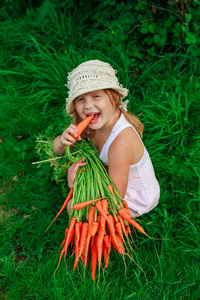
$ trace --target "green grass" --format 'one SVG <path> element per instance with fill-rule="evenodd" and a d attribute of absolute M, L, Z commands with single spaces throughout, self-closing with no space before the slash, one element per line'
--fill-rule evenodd
<path fill-rule="evenodd" d="M 8 16 L 5 10 L 0 26 L 0 39 L 2 43 L 0 59 L 1 66 L 0 89 L 0 155 L 1 159 L 0 176 L 0 234 L 1 238 L 0 251 L 0 287 L 1 299 L 11 300 L 24 299 L 57 300 L 72 299 L 106 299 L 161 300 L 186 299 L 198 300 L 200 293 L 199 285 L 200 281 L 200 245 L 199 241 L 200 217 L 199 205 L 200 195 L 200 162 L 199 158 L 200 148 L 200 85 L 199 58 L 192 58 L 187 49 L 180 47 L 175 54 L 168 53 L 140 59 L 133 65 L 129 56 L 131 41 L 116 41 L 104 31 L 97 30 L 89 31 L 88 15 L 84 22 L 74 20 L 69 14 L 60 13 L 52 6 L 48 12 L 30 9 L 20 15 L 16 12 Z M 111 63 L 114 68 L 118 70 L 120 81 L 124 87 L 129 87 L 130 110 L 139 116 L 145 127 L 143 140 L 150 154 L 162 190 L 159 205 L 151 212 L 141 218 L 141 223 L 149 235 L 161 239 L 155 240 L 133 233 L 136 247 L 133 256 L 144 272 L 125 256 L 126 268 L 123 259 L 112 252 L 110 266 L 101 272 L 95 284 L 90 277 L 90 270 L 84 270 L 80 265 L 78 271 L 72 272 L 73 258 L 69 256 L 66 261 L 67 268 L 63 261 L 55 277 L 53 275 L 60 253 L 59 249 L 68 220 L 67 212 L 63 213 L 47 233 L 45 231 L 62 204 L 64 199 L 61 187 L 52 180 L 52 167 L 48 164 L 35 165 L 31 163 L 41 159 L 36 150 L 36 139 L 40 136 L 55 138 L 71 122 L 65 111 L 65 100 L 67 93 L 64 85 L 69 71 L 81 62 L 89 59 L 101 59 Z M 142 62 L 141 72 L 136 71 Z"/>

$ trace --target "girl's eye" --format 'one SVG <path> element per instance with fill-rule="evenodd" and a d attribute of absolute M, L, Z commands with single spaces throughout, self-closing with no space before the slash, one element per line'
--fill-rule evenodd
<path fill-rule="evenodd" d="M 77 101 L 79 102 L 85 100 L 82 98 L 78 98 Z"/>
<path fill-rule="evenodd" d="M 94 95 L 94 98 L 98 98 L 100 96 L 98 95 Z"/>

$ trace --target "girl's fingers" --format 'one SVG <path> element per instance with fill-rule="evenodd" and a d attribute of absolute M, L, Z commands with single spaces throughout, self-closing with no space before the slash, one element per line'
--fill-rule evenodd
<path fill-rule="evenodd" d="M 65 140 L 67 143 L 71 142 L 69 143 L 74 143 L 75 141 L 75 140 L 72 136 L 68 135 L 65 139 Z"/>
<path fill-rule="evenodd" d="M 67 133 L 73 135 L 75 137 L 77 137 L 77 131 L 76 126 L 71 126 L 74 124 L 72 124 L 68 127 L 67 132 Z"/>
<path fill-rule="evenodd" d="M 78 162 L 82 162 L 87 158 L 83 157 L 85 158 L 81 158 Z"/>
<path fill-rule="evenodd" d="M 68 145 L 75 142 L 75 141 L 77 137 L 76 128 L 72 123 L 63 133 L 61 137 L 62 144 L 63 143 L 65 144 Z M 73 125 L 74 127 L 71 126 Z"/>
<path fill-rule="evenodd" d="M 65 132 L 61 138 L 61 142 L 66 145 L 70 145 L 75 142 L 75 140 L 70 134 L 66 134 Z"/>
<path fill-rule="evenodd" d="M 72 170 L 70 171 L 75 171 L 76 172 L 78 168 L 78 167 L 83 166 L 84 166 L 88 163 L 81 162 L 83 160 L 82 158 L 80 162 L 80 159 L 78 162 L 72 164 L 70 168 L 68 168 Z"/>
<path fill-rule="evenodd" d="M 61 137 L 61 143 L 64 145 L 70 145 L 74 143 L 75 143 L 76 139 L 79 141 L 81 141 L 82 140 L 80 136 L 81 135 L 77 136 L 77 129 L 75 125 L 73 124 L 71 124 L 63 133 Z"/>
<path fill-rule="evenodd" d="M 67 128 L 71 128 L 75 130 L 76 132 L 77 130 L 76 125 L 73 124 L 69 124 L 71 125 Z"/>
<path fill-rule="evenodd" d="M 85 158 L 86 157 L 82 158 L 78 161 L 72 164 L 68 171 L 68 186 L 71 188 L 73 188 L 74 182 L 76 177 L 77 171 L 79 167 L 87 165 L 87 163 L 82 161 L 85 159 Z"/>
<path fill-rule="evenodd" d="M 88 163 L 83 163 L 79 162 L 75 164 L 74 167 L 74 171 L 77 171 L 80 166 L 84 166 Z"/>

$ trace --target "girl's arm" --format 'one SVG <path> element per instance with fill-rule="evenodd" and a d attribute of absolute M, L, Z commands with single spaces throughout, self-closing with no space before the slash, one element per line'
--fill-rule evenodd
<path fill-rule="evenodd" d="M 53 149 L 56 154 L 61 155 L 65 152 L 65 144 L 64 146 L 61 142 L 61 136 L 57 136 L 59 137 L 56 137 L 55 141 L 54 139 Z"/>
<path fill-rule="evenodd" d="M 144 148 L 140 140 L 137 135 L 132 128 L 127 128 L 120 132 L 119 134 L 114 140 L 111 145 L 109 149 L 108 156 L 108 171 L 111 178 L 112 178 L 113 182 L 121 197 L 124 198 L 127 189 L 130 165 L 137 163 L 143 156 Z"/>

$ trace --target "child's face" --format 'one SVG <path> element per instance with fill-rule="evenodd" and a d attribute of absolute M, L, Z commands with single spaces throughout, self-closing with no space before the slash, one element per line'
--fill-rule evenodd
<path fill-rule="evenodd" d="M 112 122 L 114 118 L 118 113 L 115 108 L 111 102 L 109 97 L 105 91 L 103 90 L 100 90 L 92 92 L 80 96 L 76 99 L 74 100 L 75 102 L 75 107 L 78 114 L 82 119 L 84 119 L 89 115 L 93 113 L 94 117 L 90 123 L 89 126 L 91 129 L 95 130 L 107 128 Z"/>

